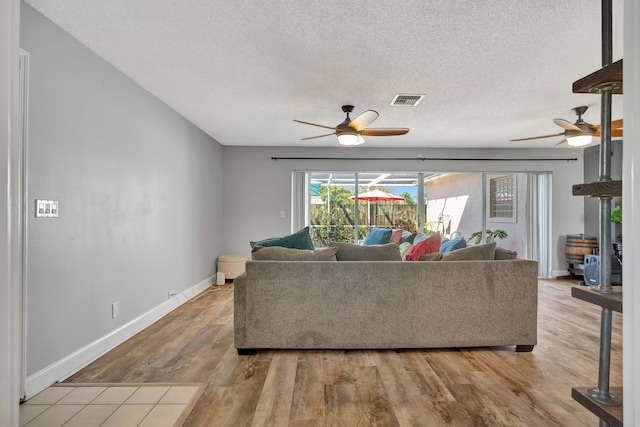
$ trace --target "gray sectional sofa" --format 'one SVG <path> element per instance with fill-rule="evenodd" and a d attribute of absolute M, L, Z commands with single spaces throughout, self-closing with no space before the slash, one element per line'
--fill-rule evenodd
<path fill-rule="evenodd" d="M 260 349 L 381 349 L 475 347 L 516 345 L 516 351 L 531 351 L 537 342 L 537 262 L 529 260 L 511 259 L 507 260 L 422 261 L 418 262 L 388 261 L 293 261 L 253 260 L 246 263 L 246 272 L 234 280 L 234 341 L 239 354 L 251 354 Z"/>

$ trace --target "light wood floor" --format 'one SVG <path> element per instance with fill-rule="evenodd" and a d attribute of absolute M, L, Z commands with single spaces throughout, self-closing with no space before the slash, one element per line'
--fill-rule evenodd
<path fill-rule="evenodd" d="M 68 379 L 70 383 L 165 382 L 205 382 L 208 387 L 186 422 L 186 426 L 415 426 L 596 426 L 599 420 L 571 398 L 572 386 L 597 386 L 598 367 L 600 308 L 570 296 L 571 281 L 540 280 L 539 290 L 539 325 L 538 344 L 531 353 L 515 353 L 511 347 L 448 350 L 358 351 L 263 351 L 254 356 L 238 356 L 233 346 L 233 284 L 211 288 Z M 613 330 L 611 387 L 622 385 L 622 321 L 620 313 L 613 313 Z"/>

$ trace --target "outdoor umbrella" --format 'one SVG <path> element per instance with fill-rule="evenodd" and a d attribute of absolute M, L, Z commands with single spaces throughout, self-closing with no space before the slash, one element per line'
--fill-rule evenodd
<path fill-rule="evenodd" d="M 404 197 L 395 195 L 381 191 L 381 190 L 376 189 L 370 191 L 358 194 L 358 200 L 365 200 L 369 202 L 390 201 L 401 201 L 405 200 Z M 355 196 L 352 196 L 351 199 L 355 201 Z M 377 210 L 377 204 L 376 206 L 376 212 Z M 369 209 L 368 212 L 369 215 Z M 370 224 L 370 218 L 369 221 Z"/>

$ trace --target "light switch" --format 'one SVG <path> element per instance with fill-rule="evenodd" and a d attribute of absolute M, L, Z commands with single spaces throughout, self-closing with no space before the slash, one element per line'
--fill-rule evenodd
<path fill-rule="evenodd" d="M 58 201 L 44 200 L 36 200 L 35 204 L 36 208 L 36 217 L 47 217 L 51 218 L 54 217 L 58 217 Z"/>
<path fill-rule="evenodd" d="M 280 218 L 284 219 L 285 217 L 285 211 L 280 211 Z"/>

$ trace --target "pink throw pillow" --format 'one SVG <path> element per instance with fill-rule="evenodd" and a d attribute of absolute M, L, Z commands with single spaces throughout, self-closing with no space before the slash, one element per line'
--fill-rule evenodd
<path fill-rule="evenodd" d="M 403 230 L 401 229 L 393 229 L 392 234 L 390 239 L 390 243 L 399 242 L 400 242 L 400 238 L 401 240 Z"/>
<path fill-rule="evenodd" d="M 404 256 L 403 259 L 405 261 L 419 261 L 420 257 L 425 254 L 430 253 L 434 253 L 439 252 L 441 242 L 441 238 L 440 234 L 434 234 L 425 240 L 411 247 Z"/>

